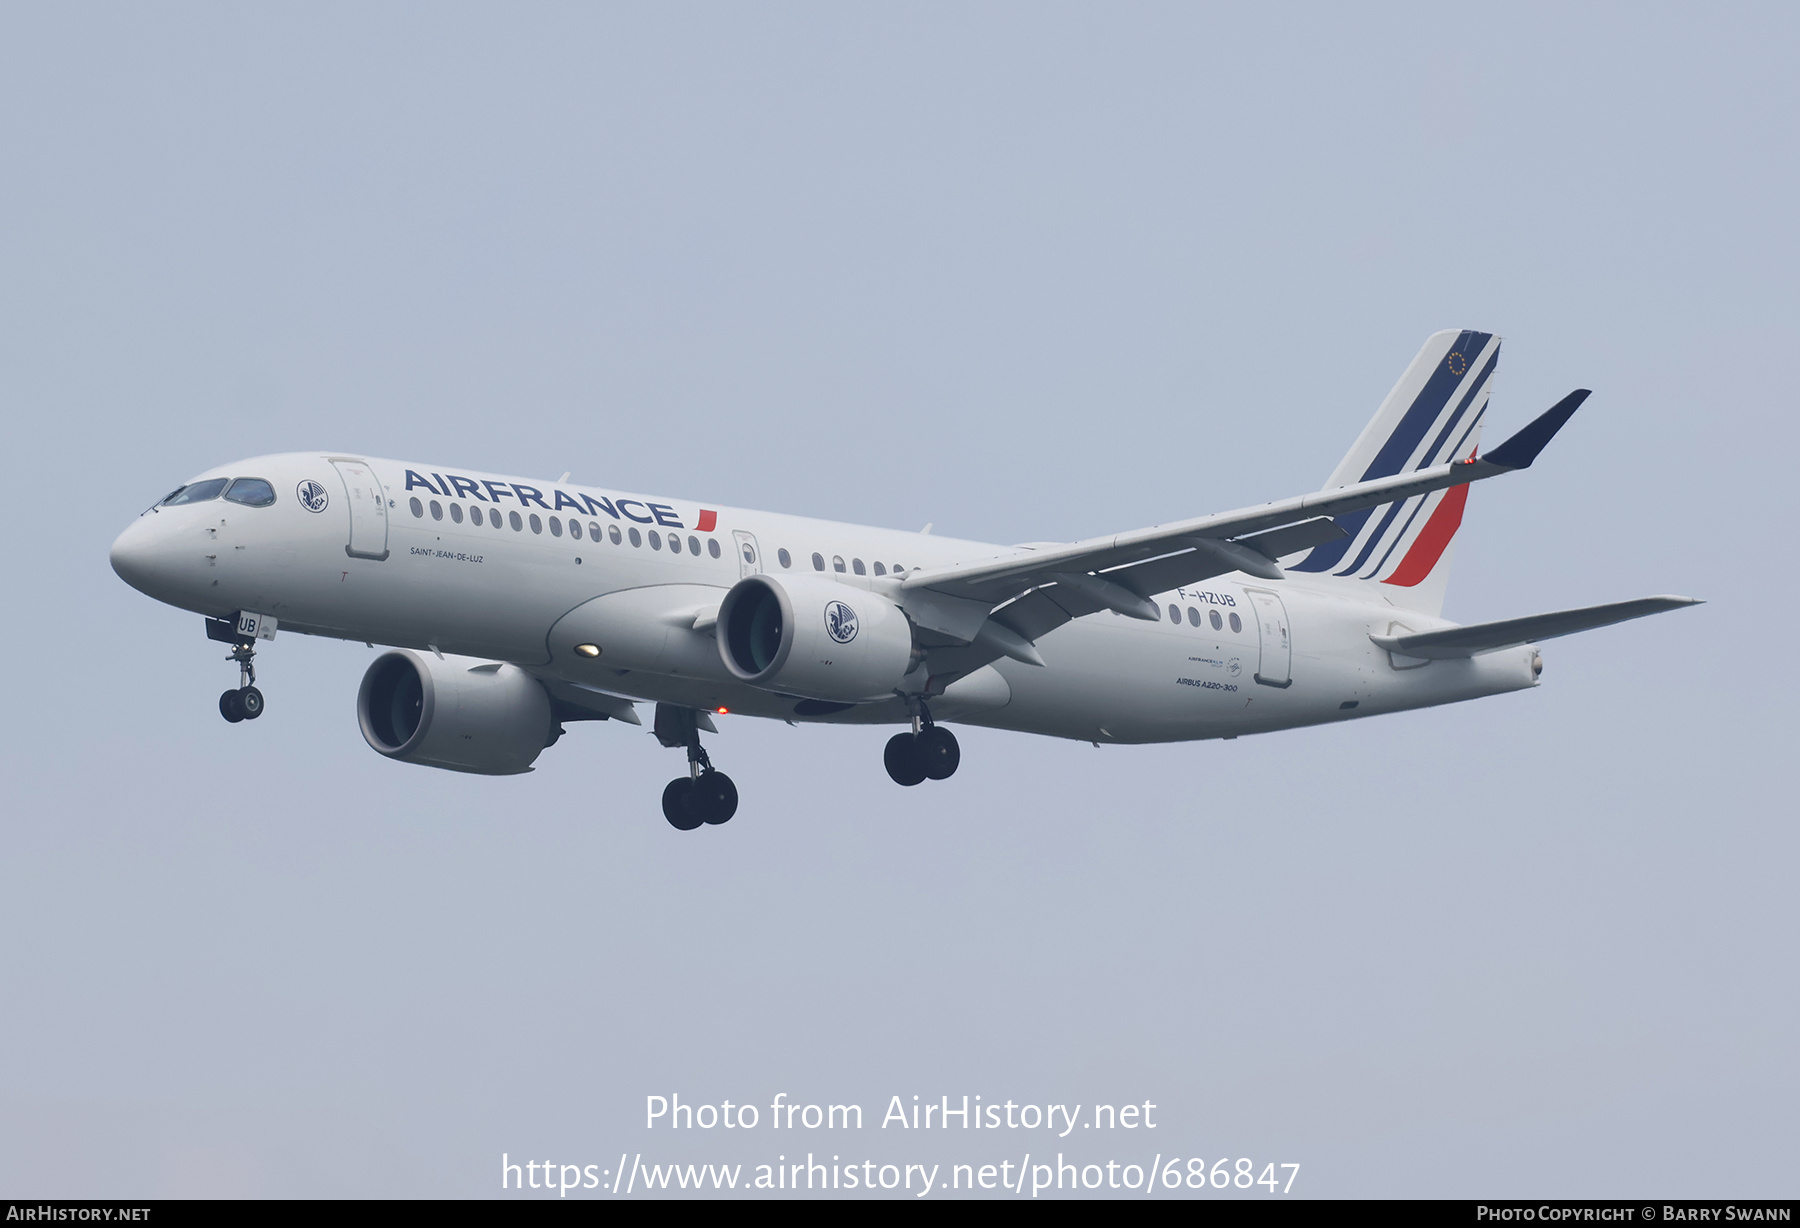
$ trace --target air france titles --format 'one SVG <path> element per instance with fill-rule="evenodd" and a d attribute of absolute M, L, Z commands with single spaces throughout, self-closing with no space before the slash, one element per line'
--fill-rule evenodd
<path fill-rule="evenodd" d="M 519 508 L 536 507 L 551 513 L 567 510 L 587 516 L 607 515 L 615 520 L 624 519 L 642 524 L 681 529 L 687 527 L 672 507 L 666 504 L 585 494 L 572 495 L 557 486 L 547 493 L 535 487 L 519 483 L 472 479 L 457 474 L 427 476 L 408 468 L 405 477 L 405 490 L 423 489 L 443 498 L 472 500 L 497 505 L 504 499 L 513 499 Z M 714 526 L 707 522 L 714 514 L 702 511 L 696 530 L 711 532 Z"/>

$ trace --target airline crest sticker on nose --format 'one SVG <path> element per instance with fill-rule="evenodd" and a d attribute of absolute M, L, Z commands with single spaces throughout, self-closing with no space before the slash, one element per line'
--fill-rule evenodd
<path fill-rule="evenodd" d="M 423 489 L 444 498 L 473 500 L 493 504 L 510 497 L 521 508 L 536 506 L 547 512 L 570 511 L 591 516 L 602 514 L 643 524 L 679 529 L 688 527 L 669 505 L 632 499 L 569 493 L 554 487 L 549 494 L 535 487 L 518 483 L 477 480 L 454 474 L 425 476 L 408 468 L 405 477 L 405 490 Z M 699 532 L 713 532 L 716 526 L 717 511 L 700 509 L 694 529 Z"/>
<path fill-rule="evenodd" d="M 315 480 L 307 479 L 299 483 L 296 489 L 296 496 L 301 505 L 309 512 L 318 513 L 324 511 L 328 503 L 328 494 L 325 487 Z"/>

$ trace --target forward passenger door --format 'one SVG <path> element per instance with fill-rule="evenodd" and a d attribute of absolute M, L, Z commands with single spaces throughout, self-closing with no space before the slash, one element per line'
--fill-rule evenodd
<path fill-rule="evenodd" d="M 385 492 L 369 465 L 358 458 L 331 458 L 330 462 L 338 472 L 344 484 L 350 516 L 349 535 L 346 552 L 350 557 L 380 561 L 386 559 L 389 553 L 387 545 L 388 522 Z"/>

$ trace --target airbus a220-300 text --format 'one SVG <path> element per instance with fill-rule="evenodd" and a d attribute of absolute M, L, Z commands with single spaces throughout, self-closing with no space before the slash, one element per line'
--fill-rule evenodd
<path fill-rule="evenodd" d="M 1460 701 L 1538 685 L 1541 640 L 1691 604 L 1686 597 L 1654 597 L 1460 627 L 1439 616 L 1470 483 L 1527 468 L 1588 395 L 1577 390 L 1486 454 L 1478 451 L 1501 339 L 1471 329 L 1433 335 L 1317 493 L 1073 543 L 1002 546 L 409 461 L 297 452 L 236 461 L 195 477 L 139 517 L 114 543 L 110 560 L 121 578 L 153 598 L 205 616 L 208 635 L 230 644 L 240 681 L 218 703 L 227 722 L 256 718 L 264 709 L 252 658 L 277 629 L 391 646 L 366 670 L 356 702 L 363 737 L 378 753 L 403 762 L 491 775 L 524 773 L 572 720 L 642 721 L 639 704 L 654 705 L 653 729 L 663 746 L 685 750 L 689 768 L 663 792 L 665 818 L 683 831 L 731 819 L 738 792 L 701 745 L 720 711 L 789 721 L 903 725 L 885 746 L 886 772 L 904 787 L 952 776 L 961 756 L 950 722 L 1110 744 L 1227 738 Z"/>

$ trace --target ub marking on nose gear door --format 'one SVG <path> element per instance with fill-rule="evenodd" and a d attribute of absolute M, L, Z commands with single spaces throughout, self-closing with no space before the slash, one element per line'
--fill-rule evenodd
<path fill-rule="evenodd" d="M 388 522 L 385 492 L 368 464 L 357 458 L 329 458 L 343 481 L 350 511 L 350 531 L 346 551 L 350 557 L 381 561 L 387 559 L 389 554 L 387 544 Z"/>
<path fill-rule="evenodd" d="M 733 536 L 738 556 L 741 579 L 761 572 L 759 550 L 754 535 L 745 530 L 734 530 Z"/>
<path fill-rule="evenodd" d="M 1256 683 L 1278 688 L 1288 688 L 1291 684 L 1291 640 L 1288 620 L 1282 600 L 1271 590 L 1245 589 L 1254 610 L 1259 638 L 1260 653 L 1259 666 L 1253 676 Z"/>

